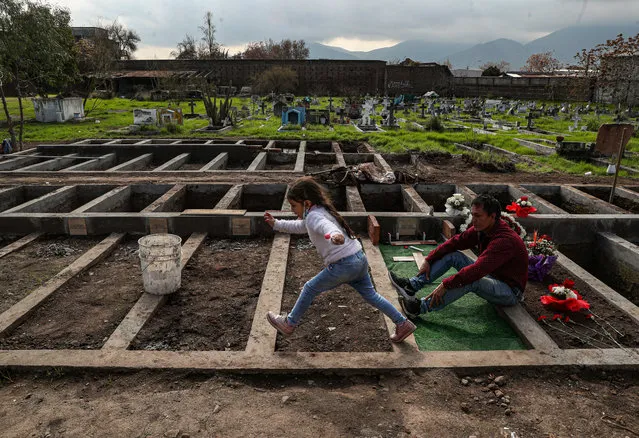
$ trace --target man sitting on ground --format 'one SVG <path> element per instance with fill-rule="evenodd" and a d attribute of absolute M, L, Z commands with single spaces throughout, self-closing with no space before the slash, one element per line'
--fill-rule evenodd
<path fill-rule="evenodd" d="M 449 239 L 431 252 L 426 258 L 417 276 L 410 278 L 401 278 L 390 272 L 391 281 L 400 294 L 399 300 L 405 314 L 411 318 L 415 318 L 420 314 L 440 310 L 469 292 L 473 292 L 493 304 L 503 306 L 513 305 L 522 300 L 527 280 L 528 266 L 528 257 L 526 247 L 520 236 L 501 218 L 501 207 L 497 199 L 488 195 L 480 195 L 471 202 L 472 225 L 464 232 Z M 422 299 L 415 298 L 415 294 L 427 284 L 431 283 L 448 271 L 452 266 L 459 272 L 447 278 L 429 295 Z M 475 247 L 479 248 L 479 256 L 475 262 L 460 251 Z"/>

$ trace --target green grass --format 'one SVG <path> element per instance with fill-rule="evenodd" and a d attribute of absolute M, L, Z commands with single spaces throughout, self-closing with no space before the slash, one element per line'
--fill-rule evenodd
<path fill-rule="evenodd" d="M 553 171 L 581 174 L 589 171 L 596 175 L 605 175 L 605 168 L 571 161 L 556 156 L 546 157 L 538 155 L 531 149 L 519 145 L 513 138 L 521 138 L 531 140 L 542 138 L 555 142 L 555 135 L 525 134 L 514 131 L 498 131 L 496 136 L 475 134 L 471 129 L 461 132 L 446 131 L 442 132 L 416 130 L 411 126 L 410 121 L 425 123 L 429 118 L 421 119 L 419 112 L 406 114 L 399 110 L 395 116 L 406 120 L 401 129 L 377 133 L 360 133 L 349 125 L 333 125 L 333 129 L 319 126 L 309 126 L 304 130 L 276 131 L 280 126 L 280 118 L 272 117 L 268 120 L 243 120 L 234 129 L 220 133 L 198 133 L 192 131 L 207 126 L 208 122 L 204 119 L 184 119 L 184 125 L 175 132 L 170 132 L 164 127 L 158 137 L 173 138 L 219 138 L 232 137 L 271 139 L 343 141 L 366 141 L 382 152 L 397 153 L 412 151 L 446 151 L 456 154 L 460 153 L 453 143 L 488 143 L 535 160 L 536 165 L 520 163 L 516 167 L 522 171 L 543 173 Z M 139 138 L 148 137 L 149 133 L 141 132 L 133 136 L 115 131 L 133 124 L 133 110 L 137 108 L 156 108 L 169 106 L 169 102 L 138 101 L 129 99 L 116 98 L 108 100 L 88 100 L 86 109 L 94 108 L 87 116 L 87 120 L 79 122 L 37 124 L 31 100 L 23 100 L 26 122 L 23 139 L 28 142 L 73 141 L 89 138 L 120 138 L 124 137 Z M 588 131 L 569 133 L 568 128 L 574 122 L 566 117 L 555 120 L 551 117 L 542 117 L 535 120 L 535 127 L 563 133 L 567 141 L 595 142 L 597 133 Z M 493 118 L 511 122 L 518 121 L 525 127 L 525 114 L 513 116 L 495 114 Z M 8 98 L 9 109 L 15 121 L 19 115 L 17 99 Z M 628 151 L 639 153 L 639 138 L 637 133 L 629 142 Z M 622 164 L 639 169 L 639 157 L 625 157 Z M 253 108 L 249 98 L 233 98 L 233 105 L 240 108 L 244 105 Z M 201 114 L 206 113 L 202 101 L 196 101 L 195 112 Z M 612 121 L 613 115 L 601 115 L 596 122 L 607 123 Z M 184 113 L 191 113 L 187 100 L 180 103 Z M 328 108 L 328 97 L 319 98 L 321 108 Z M 492 160 L 496 155 L 481 153 L 483 160 Z M 580 123 L 595 119 L 595 115 L 585 115 Z M 468 127 L 482 127 L 479 123 L 463 122 Z M 334 107 L 342 104 L 342 98 L 333 98 Z M 444 127 L 451 122 L 443 118 Z M 4 113 L 0 120 L 4 121 Z"/>
<path fill-rule="evenodd" d="M 518 350 L 525 349 L 525 345 L 508 324 L 497 313 L 494 307 L 471 292 L 440 311 L 432 312 L 422 316 L 416 321 L 417 329 L 414 335 L 420 350 L 431 351 L 495 350 Z M 393 256 L 408 256 L 412 255 L 413 250 L 397 246 L 379 244 L 385 262 L 389 270 L 403 277 L 409 277 L 417 274 L 418 270 L 416 264 L 411 262 L 393 262 Z M 418 297 L 427 296 L 440 282 L 439 280 L 419 291 Z M 436 246 L 420 245 L 423 250 L 430 251 Z M 452 275 L 457 271 L 451 268 L 442 278 Z"/>

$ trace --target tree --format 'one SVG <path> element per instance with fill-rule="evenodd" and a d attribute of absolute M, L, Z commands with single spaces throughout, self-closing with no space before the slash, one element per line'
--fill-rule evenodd
<path fill-rule="evenodd" d="M 136 31 L 127 28 L 116 19 L 111 25 L 107 26 L 108 38 L 116 43 L 117 47 L 116 52 L 117 59 L 129 60 L 133 59 L 133 54 L 137 49 L 137 45 L 141 40 Z"/>
<path fill-rule="evenodd" d="M 207 11 L 204 17 L 204 21 L 203 25 L 198 27 L 202 34 L 199 44 L 196 42 L 195 38 L 186 33 L 184 40 L 177 44 L 177 50 L 171 52 L 171 55 L 177 59 L 224 59 L 228 58 L 228 51 L 225 51 L 221 45 L 215 41 L 215 26 L 213 22 L 213 12 Z"/>
<path fill-rule="evenodd" d="M 489 62 L 479 66 L 482 71 L 482 76 L 498 76 L 502 73 L 507 71 L 510 67 L 510 63 L 503 60 L 498 62 Z"/>
<path fill-rule="evenodd" d="M 172 56 L 176 59 L 190 60 L 191 59 L 198 59 L 198 49 L 197 44 L 194 38 L 187 33 L 183 41 L 177 44 L 177 50 L 171 52 L 171 56 Z"/>
<path fill-rule="evenodd" d="M 0 0 L 0 74 L 6 82 L 13 82 L 16 87 L 20 116 L 17 143 L 3 90 L 2 101 L 9 124 L 12 142 L 17 145 L 17 149 L 21 149 L 24 123 L 23 94 L 31 92 L 45 96 L 51 90 L 59 91 L 77 77 L 77 62 L 70 25 L 70 15 L 68 10 L 27 0 Z"/>
<path fill-rule="evenodd" d="M 526 71 L 530 72 L 553 73 L 560 68 L 560 64 L 559 60 L 554 57 L 551 51 L 547 51 L 547 52 L 532 54 L 528 59 L 523 69 Z"/>
<path fill-rule="evenodd" d="M 84 97 L 85 114 L 91 113 L 91 110 L 86 109 L 87 100 L 98 87 L 110 88 L 110 83 L 108 76 L 119 56 L 119 48 L 116 43 L 108 38 L 108 32 L 104 29 L 100 28 L 93 36 L 79 39 L 75 44 L 75 49 L 77 56 L 78 69 L 83 76 L 83 83 L 82 85 Z M 95 109 L 96 100 L 93 107 Z"/>
<path fill-rule="evenodd" d="M 589 50 L 584 49 L 575 56 L 579 65 L 582 69 L 581 77 L 594 85 L 598 91 L 596 98 L 601 99 L 603 95 L 608 95 L 613 102 L 631 105 L 633 90 L 633 79 L 639 75 L 639 34 L 626 38 L 620 33 L 616 38 L 597 45 Z"/>
<path fill-rule="evenodd" d="M 294 91 L 297 85 L 297 73 L 292 69 L 284 67 L 274 67 L 267 70 L 258 76 L 255 82 L 255 89 L 260 93 L 265 94 L 270 92 L 279 93 Z"/>
<path fill-rule="evenodd" d="M 235 55 L 236 58 L 245 59 L 308 59 L 310 52 L 304 40 L 296 40 L 284 39 L 277 43 L 270 39 L 262 41 L 254 42 L 249 43 L 245 51 Z"/>

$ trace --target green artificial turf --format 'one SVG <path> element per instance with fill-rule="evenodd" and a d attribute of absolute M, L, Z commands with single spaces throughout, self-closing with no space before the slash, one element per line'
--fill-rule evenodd
<path fill-rule="evenodd" d="M 498 315 L 496 310 L 493 306 L 474 294 L 470 293 L 441 310 L 423 315 L 416 321 L 417 329 L 414 335 L 419 348 L 424 351 L 498 350 L 519 350 L 526 349 L 525 345 L 508 324 Z M 416 251 L 399 246 L 395 246 L 380 244 L 379 246 L 386 264 L 389 270 L 403 277 L 410 277 L 417 274 L 418 268 L 414 262 L 393 262 L 393 256 L 409 256 Z M 456 270 L 452 269 L 432 284 L 427 286 L 418 293 L 418 297 L 426 296 L 439 284 L 440 280 L 454 274 Z M 418 245 L 426 254 L 436 247 L 425 245 Z"/>

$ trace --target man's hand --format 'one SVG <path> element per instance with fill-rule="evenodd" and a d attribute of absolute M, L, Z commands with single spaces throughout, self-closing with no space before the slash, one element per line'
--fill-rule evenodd
<path fill-rule="evenodd" d="M 446 291 L 446 290 L 443 283 L 441 283 L 434 291 L 425 298 L 426 302 L 430 297 L 430 303 L 429 308 L 431 309 L 438 306 L 443 303 L 443 297 Z"/>
<path fill-rule="evenodd" d="M 424 261 L 421 267 L 420 267 L 418 275 L 425 274 L 427 280 L 430 280 L 430 273 L 431 267 L 428 261 L 426 260 L 424 260 Z"/>
<path fill-rule="evenodd" d="M 336 245 L 340 245 L 344 244 L 345 240 L 344 236 L 345 235 L 337 233 L 339 234 L 334 234 L 331 238 L 331 242 Z"/>
<path fill-rule="evenodd" d="M 275 219 L 270 213 L 266 212 L 264 214 L 264 220 L 269 226 L 273 227 L 275 223 Z"/>

